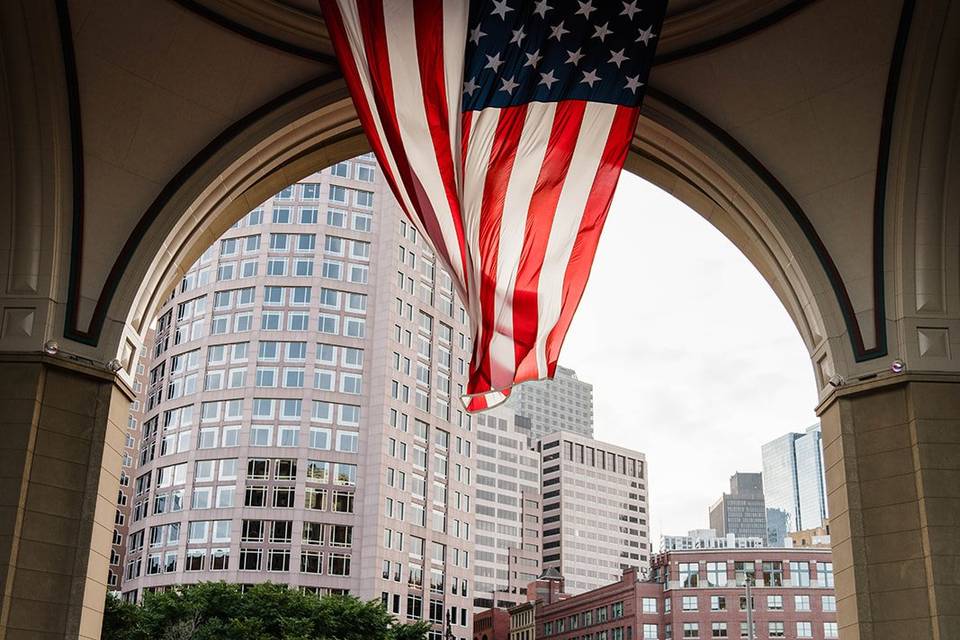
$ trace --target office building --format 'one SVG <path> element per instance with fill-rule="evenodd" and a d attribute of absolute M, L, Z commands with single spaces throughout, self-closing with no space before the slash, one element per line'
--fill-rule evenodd
<path fill-rule="evenodd" d="M 556 569 L 565 579 L 568 593 L 581 593 L 619 579 L 624 569 L 631 567 L 646 567 L 649 559 L 647 474 L 645 454 L 569 432 L 559 432 L 543 436 L 538 444 L 541 457 L 543 508 L 543 566 L 545 570 Z"/>
<path fill-rule="evenodd" d="M 131 403 L 127 419 L 127 430 L 125 434 L 124 448 L 120 474 L 120 484 L 118 492 L 107 579 L 108 591 L 119 592 L 121 588 L 121 578 L 125 563 L 133 493 L 131 474 L 134 470 L 138 451 L 138 439 L 141 423 L 144 413 L 144 406 L 140 399 L 146 378 L 145 352 L 141 352 L 132 375 L 132 388 L 135 398 Z"/>
<path fill-rule="evenodd" d="M 705 549 L 723 549 L 756 548 L 765 546 L 763 538 L 759 537 L 738 537 L 732 533 L 722 536 L 718 536 L 716 531 L 711 529 L 690 530 L 686 536 L 661 536 L 660 552 Z"/>
<path fill-rule="evenodd" d="M 528 381 L 515 387 L 508 403 L 518 414 L 529 420 L 531 435 L 534 439 L 559 431 L 566 431 L 588 437 L 593 437 L 593 389 L 592 385 L 579 379 L 575 371 L 558 365 L 553 380 Z"/>
<path fill-rule="evenodd" d="M 828 514 L 827 508 L 821 430 L 819 424 L 808 428 L 805 433 L 788 433 L 762 446 L 764 496 L 767 509 L 782 512 L 786 528 L 779 532 L 781 539 L 788 533 L 822 526 Z"/>
<path fill-rule="evenodd" d="M 541 555 L 541 512 L 539 454 L 534 450 L 527 430 L 519 426 L 514 411 L 508 406 L 503 405 L 474 416 L 476 439 L 475 518 L 474 603 L 475 609 L 505 608 L 526 600 L 527 585 L 540 573 Z"/>
<path fill-rule="evenodd" d="M 662 553 L 653 558 L 651 579 L 643 580 L 634 569 L 624 571 L 622 577 L 608 585 L 562 600 L 537 602 L 534 608 L 536 640 L 580 640 L 584 638 L 604 638 L 608 640 L 714 639 L 747 638 L 747 600 L 743 584 L 748 577 L 756 583 L 752 596 L 754 638 L 787 638 L 795 640 L 831 640 L 839 638 L 832 564 L 828 551 L 808 549 L 799 550 L 771 549 L 741 550 L 716 549 Z"/>
<path fill-rule="evenodd" d="M 748 538 L 755 537 L 766 539 L 767 533 L 762 477 L 760 473 L 737 473 L 730 477 L 730 493 L 724 493 L 719 500 L 709 508 L 709 526 L 721 536 L 725 536 L 731 533 L 738 537 Z"/>
<path fill-rule="evenodd" d="M 351 593 L 363 599 L 379 599 L 400 619 L 432 622 L 431 640 L 442 638 L 448 613 L 456 639 L 472 634 L 474 432 L 457 399 L 463 389 L 470 349 L 465 313 L 455 296 L 450 279 L 391 197 L 370 154 L 336 165 L 288 187 L 237 222 L 199 258 L 160 309 L 148 365 L 141 436 L 122 589 L 128 600 L 168 585 L 213 580 L 247 584 L 273 580 L 316 593 Z"/>

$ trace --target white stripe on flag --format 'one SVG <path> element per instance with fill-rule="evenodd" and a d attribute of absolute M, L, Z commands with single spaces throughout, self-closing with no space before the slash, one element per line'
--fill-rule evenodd
<path fill-rule="evenodd" d="M 587 103 L 577 141 L 558 203 L 544 257 L 538 285 L 538 305 L 539 313 L 537 335 L 535 346 L 539 378 L 548 376 L 548 364 L 546 358 L 546 341 L 560 315 L 563 292 L 563 282 L 569 259 L 610 131 L 617 105 L 598 103 Z"/>
<path fill-rule="evenodd" d="M 483 200 L 483 189 L 494 143 L 501 110 L 497 108 L 489 108 L 482 111 L 473 112 L 469 136 L 469 142 L 464 160 L 464 185 L 471 184 L 472 188 L 464 188 L 462 210 L 464 218 L 464 234 L 469 253 L 475 257 L 471 264 L 470 301 L 470 321 L 474 336 L 474 349 L 482 343 L 482 323 L 481 310 L 477 306 L 479 302 L 481 258 L 479 232 Z"/>
<path fill-rule="evenodd" d="M 532 102 L 528 105 L 524 125 L 519 140 L 503 207 L 497 265 L 495 307 L 493 315 L 494 330 L 489 347 L 491 363 L 491 380 L 493 388 L 504 388 L 512 385 L 516 370 L 516 349 L 513 333 L 513 308 L 514 290 L 524 239 L 524 232 L 531 200 L 547 150 L 546 140 L 550 139 L 557 103 Z"/>
<path fill-rule="evenodd" d="M 443 3 L 444 19 L 443 50 L 446 89 L 450 127 L 450 142 L 454 160 L 454 172 L 462 203 L 463 179 L 461 163 L 457 161 L 461 155 L 462 114 L 461 113 L 464 81 L 465 45 L 467 37 L 469 17 L 469 2 L 460 1 L 452 2 L 448 1 Z M 468 255 L 468 261 L 472 257 Z"/>

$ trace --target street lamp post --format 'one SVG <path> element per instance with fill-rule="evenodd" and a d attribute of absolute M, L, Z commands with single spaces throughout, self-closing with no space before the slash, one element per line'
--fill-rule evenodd
<path fill-rule="evenodd" d="M 451 616 L 450 612 L 447 610 L 446 617 L 446 627 L 445 629 L 444 640 L 455 640 L 455 637 L 452 631 Z"/>
<path fill-rule="evenodd" d="M 753 608 L 751 587 L 753 586 L 753 577 L 747 576 L 745 580 L 747 619 L 747 640 L 754 640 L 755 636 L 753 622 Z"/>

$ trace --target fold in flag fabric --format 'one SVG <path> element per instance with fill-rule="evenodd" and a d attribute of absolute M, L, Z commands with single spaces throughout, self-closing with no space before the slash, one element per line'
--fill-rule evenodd
<path fill-rule="evenodd" d="M 469 314 L 473 336 L 469 383 L 462 401 L 470 412 L 502 403 L 515 383 L 553 377 L 563 340 L 585 288 L 601 232 L 634 131 L 667 0 L 472 0 L 320 0 L 333 44 L 363 126 L 389 184 L 407 217 L 429 241 L 453 280 Z"/>

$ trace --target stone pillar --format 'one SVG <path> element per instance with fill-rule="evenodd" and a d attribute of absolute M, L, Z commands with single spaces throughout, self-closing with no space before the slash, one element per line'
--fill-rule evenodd
<path fill-rule="evenodd" d="M 841 389 L 820 407 L 840 633 L 841 640 L 951 640 L 960 638 L 960 377 L 905 374 Z"/>
<path fill-rule="evenodd" d="M 57 358 L 29 355 L 0 354 L 0 588 L 3 594 L 0 609 L 0 640 L 39 639 L 99 639 L 100 632 L 130 397 L 115 383 L 112 375 Z"/>

